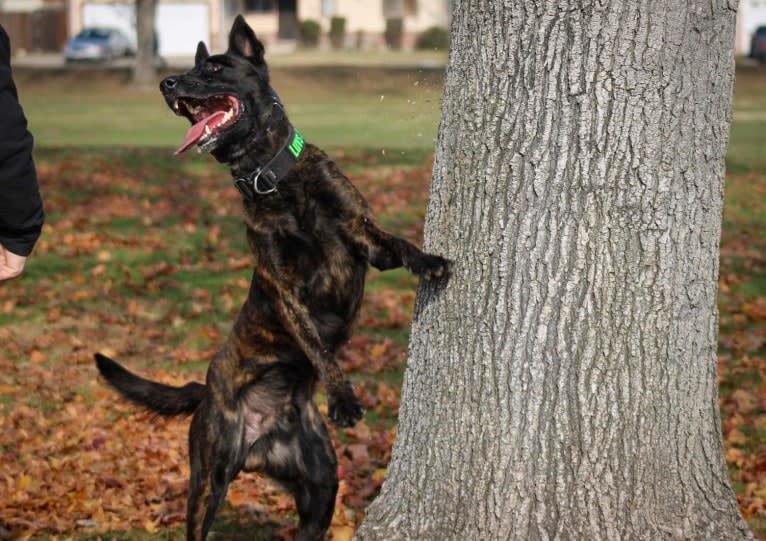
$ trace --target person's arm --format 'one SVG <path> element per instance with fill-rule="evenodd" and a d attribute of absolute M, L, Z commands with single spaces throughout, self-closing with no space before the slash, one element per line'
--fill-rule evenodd
<path fill-rule="evenodd" d="M 0 280 L 15 276 L 23 270 L 24 259 L 30 254 L 41 232 L 44 215 L 32 154 L 33 138 L 27 127 L 27 122 L 19 102 L 10 66 L 10 41 L 5 31 L 0 25 Z"/>

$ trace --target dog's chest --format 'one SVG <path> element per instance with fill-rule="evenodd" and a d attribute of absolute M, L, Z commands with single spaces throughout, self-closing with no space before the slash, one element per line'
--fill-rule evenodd
<path fill-rule="evenodd" d="M 302 291 L 302 295 L 307 301 L 314 297 L 323 297 L 329 294 L 338 296 L 356 289 L 356 275 L 363 275 L 366 270 L 366 261 L 361 260 L 356 253 L 355 247 L 347 242 L 347 236 L 343 230 L 339 230 L 335 222 L 312 221 L 303 224 L 299 230 L 285 231 L 277 239 L 281 254 L 280 266 L 285 272 L 287 281 L 292 283 Z"/>
<path fill-rule="evenodd" d="M 330 294 L 336 295 L 357 289 L 359 280 L 366 272 L 367 262 L 359 253 L 358 247 L 351 239 L 351 235 L 337 219 L 313 205 L 291 208 L 291 212 L 263 212 L 253 215 L 249 222 L 248 239 L 257 266 L 274 269 L 274 279 L 293 291 L 300 291 L 305 300 Z"/>

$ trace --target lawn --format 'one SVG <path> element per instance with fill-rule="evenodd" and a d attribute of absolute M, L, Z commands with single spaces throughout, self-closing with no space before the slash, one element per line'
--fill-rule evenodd
<path fill-rule="evenodd" d="M 202 377 L 208 360 L 226 334 L 247 290 L 249 262 L 238 211 L 238 197 L 221 165 L 194 153 L 171 157 L 188 124 L 170 113 L 157 92 L 138 92 L 125 87 L 117 77 L 93 74 L 87 79 L 65 75 L 42 80 L 23 74 L 18 84 L 37 142 L 37 163 L 49 213 L 44 233 L 23 279 L 0 286 L 0 447 L 5 471 L 0 479 L 0 528 L 38 539 L 180 539 L 183 531 L 187 421 L 157 419 L 117 400 L 95 377 L 91 354 L 98 349 L 153 377 L 177 384 Z M 730 472 L 744 515 L 761 539 L 766 539 L 766 258 L 766 112 L 766 72 L 753 70 L 739 72 L 729 157 L 721 254 L 720 302 L 721 318 L 720 377 L 724 435 Z M 273 79 L 296 126 L 312 141 L 330 149 L 363 192 L 387 228 L 419 243 L 430 175 L 431 154 L 439 116 L 440 74 L 427 70 L 284 67 L 273 71 Z M 332 430 L 343 478 L 332 528 L 334 539 L 348 539 L 383 480 L 393 439 L 416 281 L 405 272 L 371 273 L 358 331 L 341 356 L 341 363 L 353 376 L 368 414 L 354 429 Z M 233 484 L 225 509 L 215 523 L 216 540 L 290 538 L 295 518 L 291 500 L 278 488 L 254 476 L 243 476 Z"/>
<path fill-rule="evenodd" d="M 750 68 L 738 70 L 735 94 L 735 105 L 728 157 L 721 245 L 719 289 L 720 326 L 719 349 L 720 399 L 722 411 L 724 437 L 731 477 L 743 513 L 759 539 L 766 539 L 766 134 L 766 70 Z"/>
<path fill-rule="evenodd" d="M 318 142 L 324 147 L 351 146 L 379 151 L 413 149 L 432 150 L 438 122 L 442 72 L 429 69 L 374 68 L 362 69 L 349 67 L 323 68 L 292 67 L 272 71 L 273 85 L 281 97 L 294 124 L 308 140 Z M 23 73 L 18 84 L 32 130 L 40 146 L 148 146 L 170 148 L 179 146 L 189 122 L 174 115 L 166 105 L 158 89 L 138 91 L 125 85 L 123 74 L 84 70 L 58 73 L 45 80 Z"/>
<path fill-rule="evenodd" d="M 0 488 L 0 516 L 21 531 L 40 531 L 90 540 L 89 530 L 128 531 L 117 539 L 180 537 L 187 471 L 185 446 L 186 420 L 160 420 L 120 402 L 96 380 L 91 355 L 100 350 L 166 381 L 178 383 L 202 378 L 207 362 L 227 332 L 247 290 L 250 264 L 238 211 L 238 197 L 219 167 L 206 156 L 193 155 L 178 164 L 167 158 L 168 149 L 38 149 L 39 176 L 47 190 L 48 223 L 24 280 L 11 283 L 0 292 L 0 449 L 6 465 Z M 352 375 L 368 412 L 366 420 L 352 429 L 333 432 L 343 476 L 340 505 L 333 526 L 338 536 L 360 520 L 365 503 L 380 485 L 394 435 L 398 393 L 416 281 L 405 272 L 371 273 L 359 330 L 340 356 L 343 367 Z M 374 209 L 413 242 L 419 240 L 430 170 L 426 154 L 416 164 L 386 161 L 379 153 L 346 152 L 342 160 L 368 197 Z M 216 526 L 220 539 L 252 539 L 258 530 L 266 540 L 279 531 L 289 532 L 295 518 L 288 496 L 266 481 L 245 475 L 233 485 L 227 510 Z"/>

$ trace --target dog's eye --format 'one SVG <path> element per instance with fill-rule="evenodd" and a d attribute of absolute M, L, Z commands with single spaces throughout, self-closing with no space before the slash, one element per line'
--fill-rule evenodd
<path fill-rule="evenodd" d="M 223 67 L 219 64 L 208 63 L 206 64 L 205 65 L 205 71 L 209 72 L 210 73 L 215 73 L 221 71 Z"/>

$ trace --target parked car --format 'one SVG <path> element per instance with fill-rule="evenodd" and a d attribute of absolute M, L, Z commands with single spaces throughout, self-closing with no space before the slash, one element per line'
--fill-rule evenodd
<path fill-rule="evenodd" d="M 754 33 L 751 42 L 751 46 L 750 57 L 757 59 L 762 63 L 766 63 L 766 26 L 759 26 Z"/>
<path fill-rule="evenodd" d="M 86 27 L 74 37 L 67 41 L 64 48 L 64 57 L 66 62 L 83 61 L 93 61 L 108 62 L 115 58 L 133 55 L 135 51 L 128 37 L 118 29 L 99 27 Z"/>

